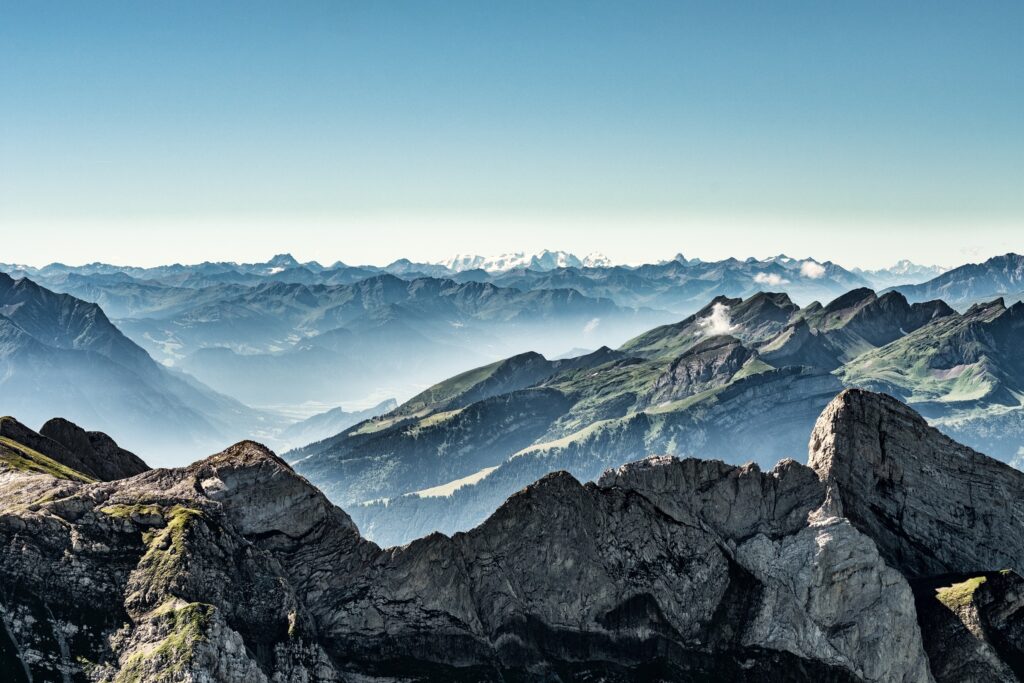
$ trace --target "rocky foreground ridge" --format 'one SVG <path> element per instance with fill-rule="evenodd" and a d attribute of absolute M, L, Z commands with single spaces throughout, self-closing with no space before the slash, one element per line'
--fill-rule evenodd
<path fill-rule="evenodd" d="M 399 548 L 383 549 L 361 537 L 349 517 L 268 449 L 248 441 L 186 468 L 150 470 L 110 482 L 75 471 L 57 450 L 50 456 L 8 434 L 0 447 L 0 671 L 12 681 L 656 681 L 1024 681 L 1024 474 L 954 443 L 897 400 L 853 389 L 838 396 L 822 414 L 811 437 L 808 466 L 786 459 L 769 471 L 712 461 L 655 457 L 607 471 L 595 485 L 556 472 L 517 493 L 478 528 L 450 537 L 435 534 Z"/>

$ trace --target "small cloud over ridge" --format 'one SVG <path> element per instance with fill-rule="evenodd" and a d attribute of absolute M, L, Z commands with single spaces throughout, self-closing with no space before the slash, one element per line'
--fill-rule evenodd
<path fill-rule="evenodd" d="M 755 283 L 773 286 L 778 286 L 790 283 L 790 281 L 775 273 L 770 273 L 760 272 L 755 275 L 753 279 Z"/>
<path fill-rule="evenodd" d="M 706 336 L 728 335 L 739 328 L 731 324 L 731 320 L 729 312 L 729 307 L 721 303 L 715 303 L 713 307 L 710 315 L 698 321 L 698 324 Z"/>
<path fill-rule="evenodd" d="M 812 279 L 819 279 L 825 276 L 826 270 L 824 266 L 814 261 L 809 260 L 803 262 L 800 268 L 800 272 L 802 276 Z"/>

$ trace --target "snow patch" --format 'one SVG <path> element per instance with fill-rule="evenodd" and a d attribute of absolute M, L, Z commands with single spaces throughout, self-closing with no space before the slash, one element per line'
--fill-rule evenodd
<path fill-rule="evenodd" d="M 479 268 L 492 273 L 509 271 L 515 269 L 526 268 L 542 271 L 549 271 L 558 268 L 577 267 L 609 267 L 613 263 L 605 256 L 595 252 L 582 259 L 569 252 L 544 250 L 534 254 L 522 252 L 509 253 L 489 257 L 477 255 L 458 254 L 438 264 L 456 272 Z"/>
<path fill-rule="evenodd" d="M 603 267 L 612 267 L 612 261 L 604 255 L 598 252 L 593 252 L 582 259 L 582 263 L 584 267 L 594 268 Z"/>

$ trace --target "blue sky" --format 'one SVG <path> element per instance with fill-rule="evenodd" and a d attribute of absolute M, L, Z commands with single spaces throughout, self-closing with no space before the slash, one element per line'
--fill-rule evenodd
<path fill-rule="evenodd" d="M 454 252 L 498 252 L 546 247 L 603 252 L 626 262 L 666 258 L 678 251 L 706 258 L 790 252 L 857 265 L 880 265 L 901 257 L 950 264 L 1024 247 L 1024 2 L 706 2 L 436 2 L 0 2 L 0 224 L 4 261 L 102 260 L 139 263 L 262 258 L 282 250 L 323 261 L 384 262 L 400 256 L 439 258 Z"/>

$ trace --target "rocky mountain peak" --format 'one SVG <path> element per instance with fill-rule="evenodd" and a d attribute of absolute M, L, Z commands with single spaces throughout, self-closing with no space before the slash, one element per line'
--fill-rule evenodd
<path fill-rule="evenodd" d="M 980 302 L 973 305 L 964 313 L 964 317 L 984 317 L 1001 313 L 1006 307 L 1004 297 L 998 297 L 994 299 L 986 302 Z"/>
<path fill-rule="evenodd" d="M 724 385 L 748 362 L 757 357 L 757 353 L 743 345 L 739 339 L 729 335 L 715 335 L 701 340 L 675 359 L 654 383 L 648 403 L 654 404 L 681 399 L 711 388 Z"/>
<path fill-rule="evenodd" d="M 851 290 L 827 304 L 824 310 L 827 313 L 833 313 L 873 301 L 878 297 L 872 289 L 863 287 Z"/>
<path fill-rule="evenodd" d="M 62 445 L 76 456 L 76 461 L 63 463 L 100 480 L 109 481 L 130 477 L 148 470 L 148 465 L 135 454 L 120 447 L 113 439 L 103 432 L 88 431 L 63 418 L 53 418 L 45 423 L 40 430 L 40 435 Z"/>
<path fill-rule="evenodd" d="M 274 467 L 292 472 L 291 466 L 263 444 L 252 440 L 245 440 L 232 445 L 218 453 L 198 462 L 191 466 L 192 468 L 203 467 L 226 467 L 243 468 L 253 466 L 261 466 L 268 462 Z"/>
<path fill-rule="evenodd" d="M 23 672 L 28 680 L 164 680 L 170 670 L 182 680 L 392 680 L 413 670 L 418 680 L 683 680 L 905 683 L 1013 680 L 1021 648 L 1021 579 L 1024 476 L 940 435 L 911 409 L 884 395 L 852 390 L 841 393 L 822 414 L 810 440 L 808 466 L 786 459 L 770 470 L 709 460 L 656 457 L 610 469 L 592 484 L 555 471 L 513 496 L 479 527 L 450 537 L 435 533 L 402 547 L 382 549 L 361 539 L 347 516 L 266 447 L 246 440 L 185 469 L 150 471 L 110 483 L 82 483 L 6 474 L 0 482 L 0 584 L 19 588 L 0 597 L 0 670 Z"/>
<path fill-rule="evenodd" d="M 824 482 L 836 488 L 846 515 L 854 525 L 873 538 L 887 561 L 911 577 L 1003 569 L 1024 569 L 1024 536 L 1019 525 L 1024 518 L 1024 473 L 957 443 L 929 425 L 919 414 L 890 396 L 851 388 L 838 395 L 821 414 L 810 437 L 808 463 Z"/>
<path fill-rule="evenodd" d="M 0 436 L 40 454 L 69 470 L 90 479 L 102 481 L 110 481 L 130 477 L 149 469 L 145 462 L 132 453 L 119 447 L 112 438 L 101 432 L 88 432 L 71 422 L 62 418 L 54 418 L 48 421 L 40 431 L 36 432 L 11 417 L 2 417 L 0 421 Z M 54 476 L 68 476 L 68 472 L 53 471 Z"/>
<path fill-rule="evenodd" d="M 351 532 L 355 533 L 355 526 L 347 515 L 328 501 L 324 495 L 295 472 L 291 466 L 265 446 L 254 441 L 241 441 L 217 454 L 192 465 L 186 470 L 195 480 L 198 490 L 211 500 L 220 503 L 243 535 L 261 537 L 278 534 L 293 539 L 301 538 L 312 529 L 329 521 Z"/>
<path fill-rule="evenodd" d="M 281 253 L 273 256 L 266 264 L 268 267 L 291 268 L 300 265 L 298 261 L 289 253 Z"/>

